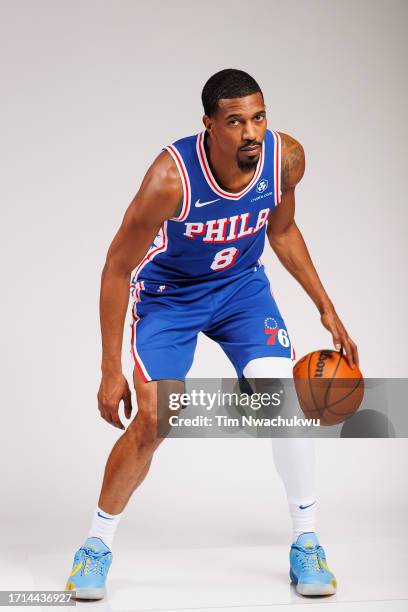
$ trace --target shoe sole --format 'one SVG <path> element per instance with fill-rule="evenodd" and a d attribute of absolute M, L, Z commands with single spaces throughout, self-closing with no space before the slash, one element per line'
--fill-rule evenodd
<path fill-rule="evenodd" d="M 296 590 L 300 595 L 307 596 L 318 596 L 331 595 L 335 594 L 337 589 L 337 585 L 335 579 L 331 582 L 327 584 L 311 584 L 299 583 L 292 571 L 290 569 L 290 576 L 292 583 L 294 583 Z"/>
<path fill-rule="evenodd" d="M 75 591 L 75 596 L 73 596 L 73 599 L 82 599 L 97 600 L 105 598 L 105 589 L 101 588 L 86 589 L 76 588 Z"/>
<path fill-rule="evenodd" d="M 307 596 L 317 596 L 334 595 L 336 592 L 336 587 L 331 584 L 308 584 L 296 583 L 296 590 L 300 595 Z"/>

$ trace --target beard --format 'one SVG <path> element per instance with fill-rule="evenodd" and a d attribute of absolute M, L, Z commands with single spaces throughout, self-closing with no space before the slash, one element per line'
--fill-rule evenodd
<path fill-rule="evenodd" d="M 248 173 L 256 167 L 258 163 L 259 159 L 259 155 L 255 158 L 251 160 L 243 161 L 239 158 L 239 153 L 237 152 L 236 158 L 237 164 L 241 171 L 245 173 Z"/>

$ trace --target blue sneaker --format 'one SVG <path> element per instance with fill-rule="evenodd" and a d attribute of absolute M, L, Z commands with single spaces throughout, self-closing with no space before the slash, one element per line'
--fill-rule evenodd
<path fill-rule="evenodd" d="M 76 590 L 76 598 L 83 599 L 102 599 L 105 595 L 105 583 L 108 571 L 112 561 L 112 552 L 104 543 L 100 538 L 92 537 L 87 539 L 82 547 L 78 549 L 74 556 L 73 567 L 65 588 L 68 591 Z"/>
<path fill-rule="evenodd" d="M 295 583 L 297 592 L 302 595 L 310 596 L 329 595 L 336 594 L 337 583 L 334 575 L 327 566 L 324 549 L 319 545 L 315 533 L 302 533 L 292 545 L 290 551 L 290 578 Z"/>

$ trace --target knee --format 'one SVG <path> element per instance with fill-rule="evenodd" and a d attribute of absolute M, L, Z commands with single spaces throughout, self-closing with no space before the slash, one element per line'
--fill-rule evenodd
<path fill-rule="evenodd" d="M 156 406 L 154 405 L 139 405 L 138 413 L 127 429 L 126 432 L 136 446 L 140 449 L 153 449 L 159 445 L 163 438 L 161 435 Z"/>

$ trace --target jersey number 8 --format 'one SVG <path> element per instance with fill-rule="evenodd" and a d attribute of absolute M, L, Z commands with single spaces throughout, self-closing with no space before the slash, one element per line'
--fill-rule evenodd
<path fill-rule="evenodd" d="M 216 253 L 213 261 L 210 267 L 212 270 L 216 271 L 225 269 L 233 265 L 235 261 L 239 251 L 236 247 L 231 247 L 222 250 Z"/>

